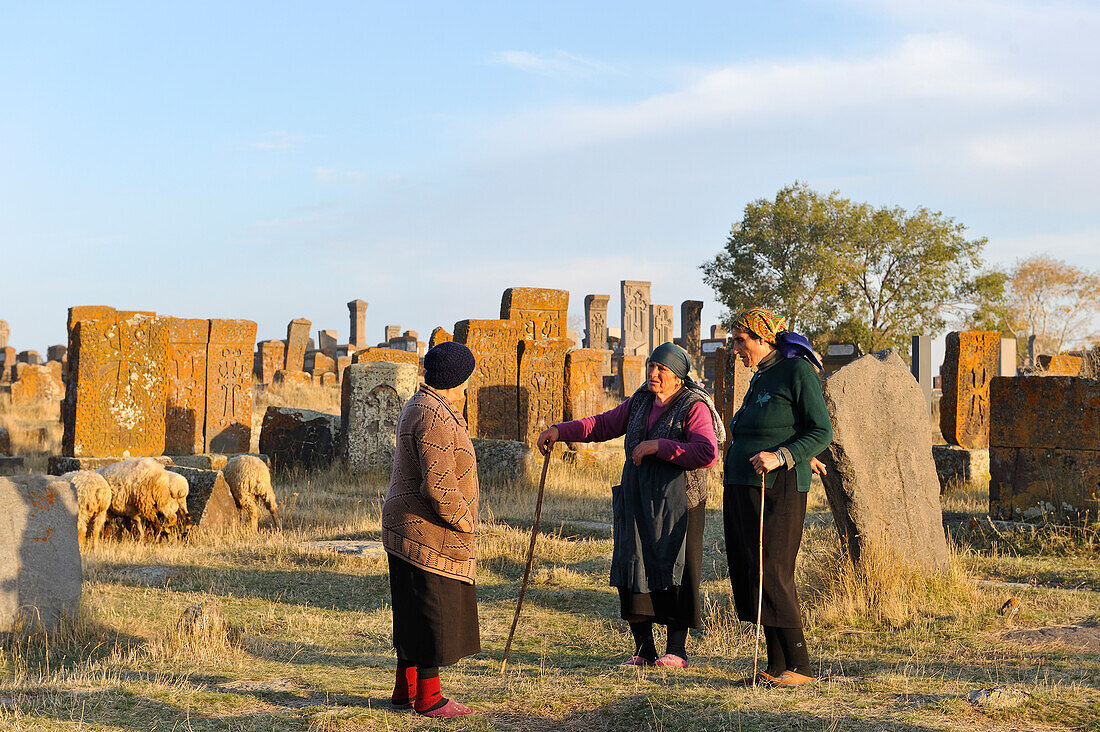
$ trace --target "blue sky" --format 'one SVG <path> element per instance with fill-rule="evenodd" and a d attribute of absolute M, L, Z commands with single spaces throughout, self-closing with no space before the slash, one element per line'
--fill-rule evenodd
<path fill-rule="evenodd" d="M 283 337 L 288 320 L 303 316 L 347 339 L 347 300 L 366 299 L 368 336 L 379 340 L 387 323 L 426 333 L 466 317 L 497 317 L 501 292 L 508 286 L 562 287 L 571 290 L 571 322 L 580 323 L 585 293 L 609 293 L 616 313 L 620 279 L 652 280 L 655 303 L 703 299 L 705 325 L 722 314 L 697 267 L 718 251 L 745 204 L 796 180 L 872 203 L 938 209 L 989 239 L 985 257 L 999 265 L 1041 250 L 1090 269 L 1100 267 L 1100 213 L 1094 180 L 1100 167 L 1099 6 L 1095 3 L 1036 3 L 987 0 L 906 2 L 840 1 L 759 3 L 3 3 L 0 7 L 0 238 L 4 274 L 0 310 L 19 349 L 64 342 L 65 309 L 72 304 L 104 304 L 189 317 L 243 317 L 258 321 L 260 338 Z"/>

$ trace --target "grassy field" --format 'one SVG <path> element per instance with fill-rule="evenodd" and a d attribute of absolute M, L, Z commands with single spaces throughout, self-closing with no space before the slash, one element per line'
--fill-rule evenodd
<path fill-rule="evenodd" d="M 109 541 L 98 555 L 85 555 L 84 603 L 79 621 L 48 638 L 7 638 L 0 649 L 0 730 L 399 730 L 428 728 L 488 730 L 752 730 L 756 729 L 983 730 L 1100 729 L 1100 628 L 1088 626 L 1100 619 L 1100 543 L 1093 528 L 1011 532 L 986 525 L 984 490 L 961 485 L 943 497 L 956 555 L 950 572 L 926 578 L 892 557 L 871 556 L 858 573 L 844 563 L 820 485 L 813 490 L 798 572 L 812 660 L 825 680 L 801 689 L 751 689 L 738 684 L 753 665 L 754 634 L 731 615 L 717 483 L 709 496 L 704 558 L 705 629 L 689 638 L 690 668 L 682 670 L 620 668 L 632 645 L 613 590 L 605 583 L 610 562 L 610 491 L 616 468 L 553 463 L 550 473 L 533 578 L 506 671 L 500 675 L 500 658 L 513 615 L 536 495 L 533 485 L 484 484 L 479 544 L 478 590 L 483 652 L 443 671 L 444 691 L 479 710 L 471 717 L 442 723 L 387 709 L 393 676 L 388 583 L 385 557 L 353 557 L 306 548 L 304 542 L 331 539 L 377 539 L 386 475 L 354 476 L 340 470 L 281 475 L 275 484 L 285 518 L 285 531 L 203 538 L 151 546 Z M 1010 596 L 1019 600 L 1018 615 L 1005 618 L 997 612 Z M 181 621 L 186 609 L 205 602 L 197 620 Z M 980 704 L 967 698 L 997 688 Z"/>

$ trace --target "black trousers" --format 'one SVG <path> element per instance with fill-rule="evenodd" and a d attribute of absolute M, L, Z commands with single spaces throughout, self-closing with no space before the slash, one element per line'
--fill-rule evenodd
<path fill-rule="evenodd" d="M 394 646 L 399 660 L 418 666 L 433 667 L 452 665 L 462 658 L 480 652 L 480 641 L 475 586 L 426 571 L 393 555 L 388 553 L 392 605 Z"/>
<path fill-rule="evenodd" d="M 801 540 L 806 511 L 807 494 L 798 491 L 795 470 L 779 469 L 772 487 L 766 490 L 764 498 L 762 625 L 784 628 L 802 628 L 799 602 L 794 579 L 795 564 Z M 729 573 L 738 617 L 743 621 L 756 623 L 758 597 L 760 497 L 760 485 L 724 485 L 723 515 Z"/>
<path fill-rule="evenodd" d="M 705 502 L 688 511 L 688 523 L 685 541 L 685 564 L 680 585 L 647 593 L 636 593 L 624 588 L 619 587 L 621 617 L 628 622 L 649 622 L 698 629 L 702 628 L 699 590 L 701 575 L 703 532 L 705 525 Z"/>

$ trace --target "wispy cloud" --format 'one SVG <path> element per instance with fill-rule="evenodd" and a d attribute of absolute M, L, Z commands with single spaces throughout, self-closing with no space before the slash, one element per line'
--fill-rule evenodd
<path fill-rule="evenodd" d="M 338 168 L 322 167 L 316 167 L 314 170 L 314 179 L 318 182 L 327 183 L 360 181 L 366 176 L 362 171 L 354 170 L 343 170 Z"/>
<path fill-rule="evenodd" d="M 509 67 L 524 71 L 550 76 L 589 74 L 609 71 L 611 67 L 604 63 L 559 50 L 546 54 L 515 50 L 507 50 L 495 53 L 490 58 L 490 63 Z"/>
<path fill-rule="evenodd" d="M 291 134 L 285 131 L 272 131 L 261 135 L 261 139 L 248 144 L 248 148 L 256 150 L 283 150 L 290 149 L 308 138 L 303 135 Z"/>

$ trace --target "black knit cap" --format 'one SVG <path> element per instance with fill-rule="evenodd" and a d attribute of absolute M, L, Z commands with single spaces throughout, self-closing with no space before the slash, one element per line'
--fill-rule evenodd
<path fill-rule="evenodd" d="M 430 349 L 424 357 L 425 383 L 430 387 L 438 389 L 448 389 L 458 386 L 467 380 L 473 372 L 476 364 L 474 355 L 468 347 L 459 343 L 448 341 L 439 344 Z"/>

